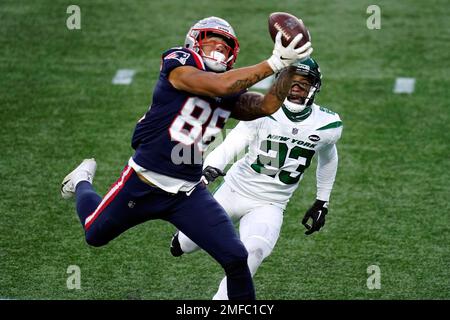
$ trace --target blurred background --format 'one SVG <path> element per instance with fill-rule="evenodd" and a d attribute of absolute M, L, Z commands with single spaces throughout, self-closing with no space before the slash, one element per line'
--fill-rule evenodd
<path fill-rule="evenodd" d="M 162 221 L 147 222 L 130 230 L 103 248 L 91 248 L 86 245 L 73 202 L 62 201 L 59 191 L 61 179 L 84 158 L 95 157 L 99 165 L 93 186 L 103 195 L 117 178 L 132 152 L 130 140 L 136 122 L 146 111 L 151 101 L 153 87 L 158 77 L 161 53 L 171 47 L 183 45 L 187 30 L 199 19 L 214 15 L 226 19 L 234 27 L 242 47 L 235 67 L 251 65 L 268 58 L 273 48 L 267 25 L 268 15 L 275 11 L 285 11 L 302 18 L 312 35 L 314 53 L 323 73 L 323 86 L 315 102 L 340 114 L 344 124 L 343 136 L 338 145 L 340 162 L 325 229 L 307 238 L 300 220 L 315 198 L 315 163 L 310 167 L 286 211 L 280 239 L 272 254 L 261 266 L 254 279 L 258 299 L 450 299 L 450 293 L 450 173 L 450 109 L 450 69 L 448 60 L 450 49 L 450 6 L 447 0 L 411 1 L 311 1 L 231 1 L 119 1 L 79 0 L 75 2 L 42 0 L 38 1 L 2 0 L 0 6 L 0 299 L 211 299 L 223 275 L 221 267 L 205 253 L 200 252 L 177 259 L 170 256 L 169 243 L 175 228 Z M 67 29 L 68 5 L 77 5 L 81 10 L 81 29 Z M 415 78 L 413 93 L 393 93 L 397 77 Z M 112 80 L 119 69 L 136 70 L 130 85 L 113 85 Z M 67 284 L 71 265 L 79 266 L 81 273 L 81 289 L 69 290 Z M 368 29 L 367 22 L 374 13 L 366 13 L 369 5 L 377 5 L 381 11 L 380 29 Z M 379 289 L 368 289 L 369 266 L 378 266 L 381 273 Z M 237 123 L 230 120 L 228 129 Z"/>

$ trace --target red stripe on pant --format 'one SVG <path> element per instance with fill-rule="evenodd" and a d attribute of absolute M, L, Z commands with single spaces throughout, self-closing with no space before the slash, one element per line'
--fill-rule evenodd
<path fill-rule="evenodd" d="M 95 211 L 86 218 L 85 223 L 85 231 L 87 231 L 95 220 L 96 220 L 101 213 L 111 202 L 117 195 L 123 187 L 125 183 L 129 178 L 134 171 L 132 168 L 127 165 L 122 172 L 121 177 L 113 185 L 108 192 L 104 197 Z"/>

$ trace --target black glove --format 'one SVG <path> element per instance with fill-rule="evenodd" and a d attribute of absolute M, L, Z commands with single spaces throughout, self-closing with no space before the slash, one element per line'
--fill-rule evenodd
<path fill-rule="evenodd" d="M 209 166 L 208 166 L 203 170 L 202 175 L 203 175 L 202 180 L 206 183 L 204 184 L 208 184 L 212 182 L 220 176 L 225 176 L 225 172 L 224 174 L 220 169 Z"/>
<path fill-rule="evenodd" d="M 305 214 L 301 222 L 308 230 L 304 234 L 309 235 L 317 231 L 318 231 L 324 226 L 325 222 L 325 217 L 328 212 L 328 202 L 320 200 L 316 200 L 312 206 Z M 307 223 L 310 217 L 312 220 L 312 226 Z"/>

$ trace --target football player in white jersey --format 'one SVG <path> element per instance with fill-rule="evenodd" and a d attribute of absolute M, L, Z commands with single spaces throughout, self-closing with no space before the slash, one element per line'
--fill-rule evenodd
<path fill-rule="evenodd" d="M 328 204 L 338 166 L 338 156 L 336 144 L 342 133 L 342 123 L 338 114 L 312 103 L 321 86 L 321 75 L 319 67 L 315 60 L 309 58 L 304 61 L 298 61 L 294 64 L 296 71 L 289 94 L 281 108 L 270 116 L 251 121 L 241 121 L 227 136 L 223 143 L 208 155 L 204 163 L 204 178 L 206 183 L 211 182 L 219 176 L 224 175 L 223 171 L 228 164 L 248 146 L 248 151 L 245 156 L 233 164 L 224 178 L 224 182 L 214 194 L 215 199 L 219 202 L 234 222 L 239 221 L 239 229 L 240 237 L 248 252 L 248 264 L 253 277 L 262 262 L 272 251 L 279 237 L 285 207 L 299 184 L 314 155 L 318 153 L 318 164 L 316 173 L 317 187 L 316 201 L 303 217 L 302 223 L 306 228 L 307 235 L 319 230 L 325 225 L 325 217 L 328 211 Z M 178 231 L 172 239 L 171 253 L 175 256 L 196 251 L 199 247 L 182 233 Z M 218 290 L 213 299 L 222 300 L 228 299 L 226 277 L 221 282 Z"/>

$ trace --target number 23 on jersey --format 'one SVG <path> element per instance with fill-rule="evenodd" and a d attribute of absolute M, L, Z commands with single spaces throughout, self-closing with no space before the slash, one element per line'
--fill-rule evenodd
<path fill-rule="evenodd" d="M 314 150 L 302 148 L 298 146 L 294 146 L 290 151 L 287 144 L 282 142 L 277 142 L 269 140 L 261 141 L 260 150 L 267 155 L 259 154 L 255 162 L 251 165 L 252 169 L 261 174 L 267 175 L 273 178 L 277 176 L 279 180 L 285 184 L 293 184 L 298 182 L 304 171 L 309 167 L 312 158 L 315 153 Z M 298 163 L 298 165 L 295 169 L 295 171 L 288 170 L 288 168 Z"/>

